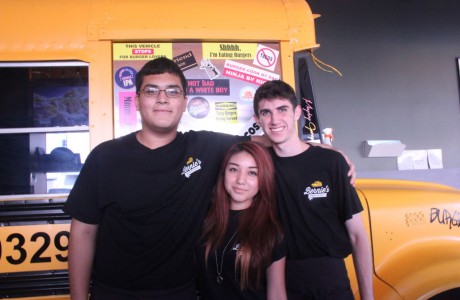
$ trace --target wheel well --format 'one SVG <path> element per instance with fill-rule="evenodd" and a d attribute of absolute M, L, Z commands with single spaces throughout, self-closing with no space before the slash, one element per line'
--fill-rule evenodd
<path fill-rule="evenodd" d="M 447 300 L 456 299 L 460 299 L 460 287 L 456 288 L 445 291 L 430 298 L 428 299 L 431 300 Z"/>

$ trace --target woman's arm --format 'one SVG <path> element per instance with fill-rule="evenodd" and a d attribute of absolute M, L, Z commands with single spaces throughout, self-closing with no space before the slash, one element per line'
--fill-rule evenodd
<path fill-rule="evenodd" d="M 273 262 L 271 266 L 267 269 L 266 273 L 267 281 L 267 300 L 287 300 L 287 297 L 285 283 L 285 262 L 286 258 L 284 257 L 277 261 Z"/>

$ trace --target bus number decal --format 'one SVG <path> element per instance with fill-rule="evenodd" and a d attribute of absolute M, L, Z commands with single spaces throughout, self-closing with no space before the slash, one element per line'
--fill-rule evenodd
<path fill-rule="evenodd" d="M 5 240 L 8 242 L 13 242 L 16 238 L 17 242 L 16 244 L 15 244 L 13 249 L 18 252 L 20 253 L 19 258 L 14 260 L 13 256 L 7 256 L 6 258 L 9 263 L 15 265 L 20 264 L 25 261 L 26 257 L 27 256 L 26 251 L 23 247 L 25 243 L 24 235 L 23 237 L 22 235 L 17 233 L 12 233 L 14 234 L 9 235 L 7 239 Z"/>
<path fill-rule="evenodd" d="M 31 237 L 31 241 L 36 242 L 38 238 L 43 238 L 43 243 L 33 256 L 32 255 L 31 263 L 51 262 L 51 257 L 41 257 L 41 256 L 46 250 L 49 247 L 50 243 L 50 239 L 49 235 L 44 232 L 37 232 Z"/>
<path fill-rule="evenodd" d="M 30 242 L 40 247 L 32 253 L 27 253 L 26 248 L 26 238 L 21 233 L 11 233 L 6 239 L 3 245 L 0 243 L 0 262 L 2 259 L 2 255 L 5 254 L 5 258 L 8 263 L 12 265 L 18 265 L 23 263 L 26 261 L 28 254 L 31 255 L 30 263 L 34 264 L 37 263 L 50 263 L 53 257 L 44 255 L 44 254 L 50 247 L 58 250 L 59 252 L 54 255 L 59 262 L 67 262 L 68 257 L 67 255 L 69 236 L 69 231 L 58 231 L 52 240 L 49 234 L 45 232 L 37 232 L 30 237 Z M 6 255 L 5 251 L 7 251 L 7 243 L 11 243 L 12 250 L 10 255 Z"/>
<path fill-rule="evenodd" d="M 61 231 L 57 233 L 54 239 L 54 244 L 57 250 L 67 253 L 68 247 L 69 235 L 70 235 L 68 231 Z M 67 262 L 68 258 L 67 256 L 64 256 L 60 254 L 57 254 L 56 257 L 58 261 L 63 262 Z M 62 243 L 62 240 L 63 240 L 67 241 L 64 246 Z"/>

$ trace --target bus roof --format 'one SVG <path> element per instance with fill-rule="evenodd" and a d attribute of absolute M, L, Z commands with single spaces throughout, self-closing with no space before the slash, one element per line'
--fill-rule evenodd
<path fill-rule="evenodd" d="M 280 41 L 289 42 L 294 52 L 317 47 L 315 38 L 314 19 L 318 15 L 313 15 L 305 0 L 257 0 L 253 1 L 241 0 L 198 0 L 194 1 L 182 0 L 130 1 L 80 0 L 41 1 L 33 0 L 25 1 L 5 0 L 0 3 L 0 13 L 3 25 L 0 35 L 0 49 L 20 51 L 31 50 L 51 50 L 66 41 L 65 47 L 85 47 L 85 43 L 92 41 L 141 41 L 145 40 L 166 41 L 196 40 L 203 41 Z"/>

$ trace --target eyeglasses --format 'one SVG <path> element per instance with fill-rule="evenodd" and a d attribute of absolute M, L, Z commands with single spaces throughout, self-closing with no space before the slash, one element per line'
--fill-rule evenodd
<path fill-rule="evenodd" d="M 163 90 L 158 88 L 152 87 L 147 87 L 142 90 L 138 93 L 142 93 L 145 96 L 149 98 L 158 97 L 162 91 L 165 92 L 166 97 L 171 98 L 178 98 L 184 92 L 179 88 L 174 88 L 176 87 L 171 88 L 167 88 Z"/>

